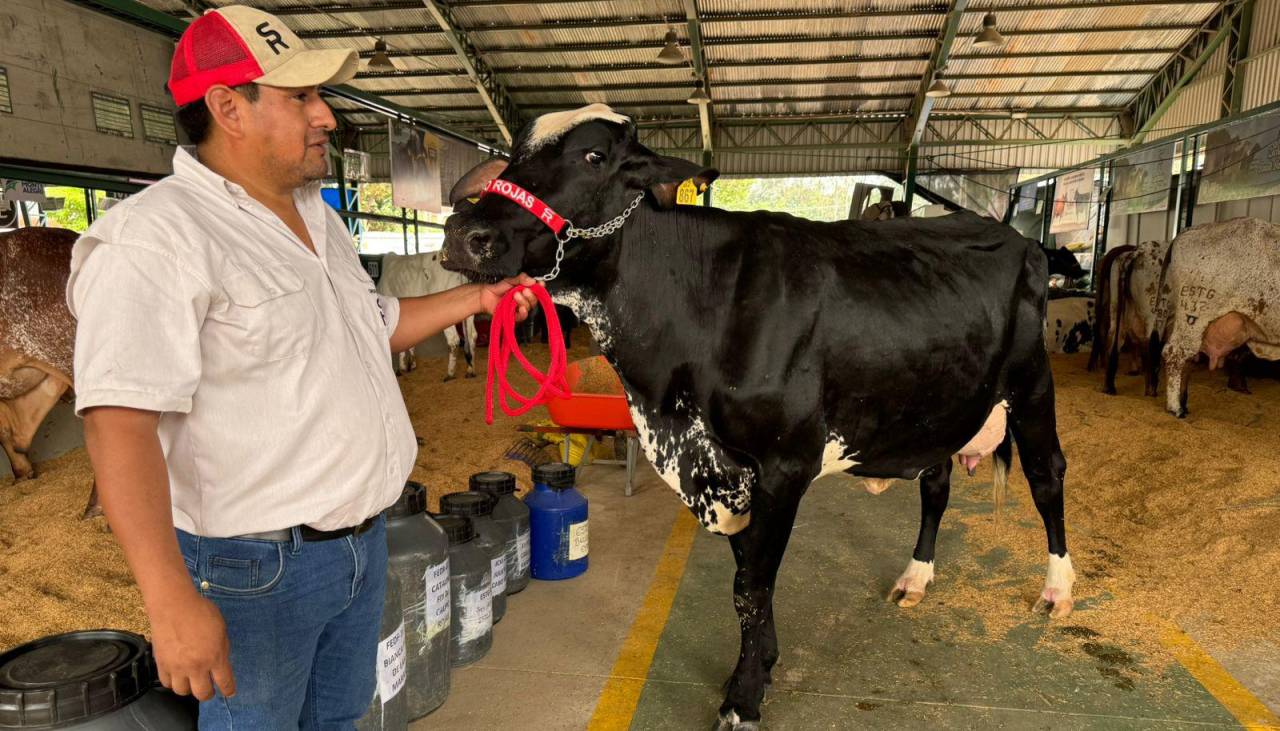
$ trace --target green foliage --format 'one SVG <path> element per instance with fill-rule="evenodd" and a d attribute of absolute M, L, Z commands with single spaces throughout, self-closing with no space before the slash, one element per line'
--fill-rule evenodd
<path fill-rule="evenodd" d="M 712 187 L 712 205 L 726 210 L 741 211 L 764 210 L 783 212 L 818 221 L 847 220 L 854 185 L 859 182 L 891 186 L 899 191 L 894 198 L 901 198 L 900 187 L 883 177 L 875 175 L 855 176 L 831 176 L 796 178 L 738 178 L 718 180 Z"/>
<path fill-rule="evenodd" d="M 79 188 L 60 186 L 46 186 L 45 195 L 51 198 L 63 198 L 63 207 L 59 210 L 46 212 L 46 217 L 50 226 L 69 229 L 83 233 L 89 225 L 85 199 L 84 190 Z"/>

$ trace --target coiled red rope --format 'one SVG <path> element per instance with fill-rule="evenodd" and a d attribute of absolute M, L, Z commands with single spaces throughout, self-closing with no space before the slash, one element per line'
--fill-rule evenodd
<path fill-rule="evenodd" d="M 543 286 L 531 287 L 517 284 L 503 296 L 492 317 L 489 335 L 485 414 L 486 424 L 492 424 L 494 420 L 495 380 L 497 385 L 498 400 L 504 412 L 509 416 L 519 416 L 537 406 L 546 404 L 553 397 L 567 398 L 569 394 L 566 378 L 567 352 L 556 309 L 549 294 Z M 515 332 L 517 310 L 516 295 L 524 289 L 531 289 L 539 301 L 546 320 L 550 353 L 550 363 L 545 373 L 531 364 L 520 349 Z M 531 397 L 525 397 L 508 382 L 507 372 L 513 355 L 524 369 L 539 385 L 538 391 Z"/>

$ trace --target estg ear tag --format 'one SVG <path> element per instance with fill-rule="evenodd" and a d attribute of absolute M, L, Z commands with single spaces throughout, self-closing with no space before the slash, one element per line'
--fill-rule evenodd
<path fill-rule="evenodd" d="M 676 205 L 697 205 L 697 187 L 692 179 L 687 179 L 678 186 L 676 197 Z"/>

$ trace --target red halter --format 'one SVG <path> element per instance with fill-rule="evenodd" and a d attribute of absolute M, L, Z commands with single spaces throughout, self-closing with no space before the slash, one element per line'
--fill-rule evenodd
<path fill-rule="evenodd" d="M 486 424 L 493 424 L 496 379 L 502 410 L 509 416 L 520 416 L 535 407 L 546 403 L 553 397 L 567 398 L 569 394 L 565 373 L 567 366 L 567 352 L 554 303 L 545 288 L 516 285 L 504 295 L 493 315 L 490 328 L 485 411 Z M 517 305 L 514 296 L 526 289 L 532 289 L 541 304 L 547 325 L 551 364 L 545 373 L 532 366 L 519 347 L 515 333 Z M 558 236 L 566 224 L 565 219 L 535 196 L 514 183 L 496 178 L 487 184 L 482 194 L 494 193 L 505 197 L 519 205 L 546 225 Z M 540 385 L 533 397 L 525 397 L 512 387 L 507 378 L 507 371 L 513 354 L 525 371 Z M 510 404 L 513 398 L 518 405 Z"/>

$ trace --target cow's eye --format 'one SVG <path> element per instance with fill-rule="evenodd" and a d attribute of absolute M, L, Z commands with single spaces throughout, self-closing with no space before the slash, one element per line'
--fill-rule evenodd
<path fill-rule="evenodd" d="M 587 162 L 594 166 L 599 166 L 603 164 L 605 160 L 605 156 L 601 153 L 597 151 L 590 151 L 586 153 L 585 158 Z"/>

